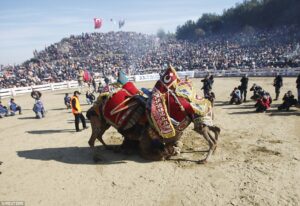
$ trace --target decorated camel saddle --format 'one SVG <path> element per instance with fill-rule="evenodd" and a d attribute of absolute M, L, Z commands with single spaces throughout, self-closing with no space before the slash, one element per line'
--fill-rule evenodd
<path fill-rule="evenodd" d="M 149 115 L 152 123 L 158 133 L 164 138 L 170 138 L 175 137 L 176 131 L 182 131 L 190 124 L 192 119 L 199 121 L 207 125 L 212 125 L 212 107 L 210 102 L 206 99 L 198 97 L 195 92 L 191 81 L 181 81 L 173 67 L 169 67 L 157 82 L 154 87 L 152 91 L 152 95 L 149 100 L 148 105 L 150 105 L 150 111 Z"/>
<path fill-rule="evenodd" d="M 142 94 L 141 93 L 132 82 L 127 82 L 118 90 L 113 93 L 109 94 L 103 94 L 107 96 L 107 99 L 102 108 L 104 118 L 112 125 L 117 129 L 122 129 L 127 126 L 127 124 L 135 111 L 137 110 L 140 105 L 138 101 L 134 97 L 140 94 Z"/>

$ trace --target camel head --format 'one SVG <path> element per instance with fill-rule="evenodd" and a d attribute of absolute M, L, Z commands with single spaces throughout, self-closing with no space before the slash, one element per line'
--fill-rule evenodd
<path fill-rule="evenodd" d="M 164 93 L 169 90 L 173 90 L 174 91 L 176 89 L 177 85 L 180 81 L 180 79 L 175 69 L 171 66 L 169 66 L 165 71 L 160 77 L 160 78 L 157 82 L 155 86 L 155 88 L 161 92 L 162 93 Z"/>

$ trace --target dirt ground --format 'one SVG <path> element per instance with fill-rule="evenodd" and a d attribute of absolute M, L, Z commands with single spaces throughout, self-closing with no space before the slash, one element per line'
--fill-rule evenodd
<path fill-rule="evenodd" d="M 192 124 L 184 134 L 184 150 L 182 154 L 168 161 L 156 162 L 145 161 L 137 155 L 126 155 L 104 150 L 100 143 L 96 141 L 98 153 L 102 160 L 97 163 L 93 162 L 93 153 L 87 145 L 91 132 L 90 128 L 79 133 L 75 132 L 73 115 L 64 107 L 63 100 L 65 91 L 49 92 L 44 92 L 42 98 L 47 110 L 46 118 L 40 120 L 34 119 L 32 108 L 34 100 L 28 95 L 18 96 L 14 99 L 23 107 L 23 114 L 0 119 L 0 184 L 0 201 L 24 201 L 26 205 L 208 205 L 300 205 L 300 110 L 294 107 L 288 112 L 278 112 L 276 108 L 281 100 L 274 102 L 271 109 L 266 113 L 255 113 L 253 108 L 254 102 L 250 101 L 241 105 L 228 105 L 229 95 L 234 86 L 238 86 L 240 78 L 215 78 L 214 90 L 217 98 L 215 108 L 215 124 L 222 128 L 217 150 L 207 165 L 199 165 L 192 161 L 202 159 L 206 153 L 200 151 L 207 149 L 206 141 L 194 132 Z M 272 85 L 273 78 L 250 78 L 249 85 L 256 83 L 260 85 L 274 97 L 274 89 Z M 105 141 L 112 144 L 119 144 L 122 138 L 115 129 L 110 129 L 104 136 Z M 288 90 L 292 90 L 296 96 L 295 78 L 284 78 L 284 84 L 281 95 Z M 198 92 L 202 95 L 200 79 L 193 79 L 194 84 Z M 84 95 L 80 97 L 85 111 L 90 107 L 85 104 Z M 152 87 L 154 82 L 139 84 L 137 86 Z M 1 101 L 6 104 L 9 99 L 5 99 Z"/>

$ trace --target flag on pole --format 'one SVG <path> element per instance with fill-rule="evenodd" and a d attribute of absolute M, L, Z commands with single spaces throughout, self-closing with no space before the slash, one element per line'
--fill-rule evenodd
<path fill-rule="evenodd" d="M 96 29 L 100 29 L 102 25 L 102 19 L 98 18 L 94 18 L 94 28 Z"/>
<path fill-rule="evenodd" d="M 119 29 L 121 29 L 125 24 L 125 20 L 119 20 Z"/>

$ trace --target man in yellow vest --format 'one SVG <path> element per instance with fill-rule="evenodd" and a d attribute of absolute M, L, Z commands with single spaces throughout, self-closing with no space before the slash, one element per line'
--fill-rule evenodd
<path fill-rule="evenodd" d="M 82 94 L 78 91 L 75 91 L 73 97 L 71 98 L 71 102 L 72 112 L 75 117 L 75 124 L 76 132 L 80 132 L 79 127 L 79 120 L 81 120 L 83 127 L 83 129 L 87 129 L 86 122 L 84 116 L 83 117 L 82 112 L 78 96 L 78 95 Z"/>

